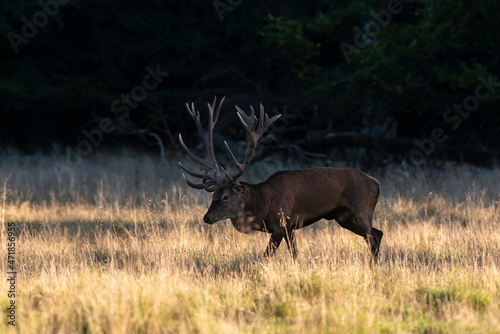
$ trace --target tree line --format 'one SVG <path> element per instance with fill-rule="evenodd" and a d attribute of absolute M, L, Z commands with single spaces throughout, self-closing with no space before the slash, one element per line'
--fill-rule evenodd
<path fill-rule="evenodd" d="M 441 151 L 453 146 L 457 155 L 467 151 L 488 152 L 487 156 L 498 154 L 496 142 L 500 128 L 500 115 L 497 111 L 500 103 L 499 53 L 500 3 L 490 0 L 480 2 L 419 0 L 401 1 L 290 1 L 285 4 L 277 1 L 151 1 L 139 3 L 128 0 L 32 0 L 2 4 L 0 26 L 3 37 L 0 42 L 0 92 L 2 119 L 0 130 L 0 144 L 27 151 L 52 148 L 52 144 L 76 145 L 104 119 L 118 120 L 116 127 L 103 141 L 103 145 L 161 144 L 165 150 L 178 148 L 177 133 L 194 131 L 183 104 L 193 102 L 202 113 L 215 95 L 227 97 L 218 130 L 228 138 L 242 138 L 233 105 L 244 107 L 262 102 L 269 113 L 287 113 L 287 130 L 275 134 L 283 142 L 325 153 L 331 133 L 340 133 L 350 140 L 336 140 L 332 145 L 355 146 L 370 140 L 374 148 L 393 158 L 411 152 L 415 145 L 435 136 L 435 129 L 442 129 L 447 139 L 441 143 L 434 141 Z M 389 140 L 406 139 L 395 144 L 383 144 Z M 391 152 L 394 145 L 401 148 Z"/>

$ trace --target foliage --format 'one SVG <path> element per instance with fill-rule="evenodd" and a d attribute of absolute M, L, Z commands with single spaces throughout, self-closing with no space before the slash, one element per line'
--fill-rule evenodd
<path fill-rule="evenodd" d="M 240 105 L 265 103 L 273 108 L 287 106 L 290 111 L 300 111 L 308 115 L 302 134 L 311 129 L 329 129 L 333 124 L 338 129 L 359 130 L 368 123 L 382 121 L 392 117 L 400 121 L 400 136 L 418 136 L 433 127 L 443 125 L 442 116 L 445 110 L 474 92 L 478 76 L 498 78 L 500 60 L 498 52 L 500 3 L 492 0 L 476 2 L 456 1 L 411 0 L 401 3 L 402 12 L 391 16 L 390 22 L 373 38 L 368 38 L 369 44 L 350 57 L 351 62 L 346 61 L 340 45 L 346 43 L 353 45 L 356 26 L 363 31 L 366 24 L 375 20 L 370 11 L 380 12 L 389 4 L 371 0 L 323 2 L 242 1 L 224 12 L 222 22 L 212 3 L 192 1 L 151 1 L 139 4 L 128 0 L 72 1 L 58 7 L 58 11 L 27 43 L 18 45 L 19 52 L 15 53 L 8 37 L 11 32 L 22 37 L 23 17 L 32 23 L 36 14 L 42 10 L 37 0 L 4 3 L 0 12 L 0 96 L 4 118 L 0 143 L 10 143 L 21 147 L 46 146 L 55 141 L 70 143 L 78 140 L 78 132 L 97 119 L 112 116 L 111 103 L 141 83 L 146 73 L 145 66 L 158 66 L 171 74 L 131 112 L 131 117 L 140 124 L 147 124 L 151 112 L 147 104 L 158 99 L 170 113 L 169 121 L 174 129 L 185 128 L 184 102 L 210 100 L 214 94 L 227 96 Z M 478 135 L 484 145 L 492 146 L 499 130 L 500 116 L 494 112 L 499 107 L 500 95 L 496 93 L 486 100 L 456 135 L 462 141 Z"/>

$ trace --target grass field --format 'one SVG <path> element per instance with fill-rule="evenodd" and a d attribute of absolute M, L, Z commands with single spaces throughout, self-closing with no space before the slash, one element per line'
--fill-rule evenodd
<path fill-rule="evenodd" d="M 283 245 L 269 261 L 261 257 L 270 236 L 264 233 L 240 234 L 226 221 L 209 227 L 201 220 L 211 199 L 204 192 L 185 187 L 173 156 L 170 168 L 146 155 L 95 155 L 86 159 L 72 172 L 59 179 L 53 169 L 53 162 L 61 158 L 38 155 L 22 156 L 13 154 L 0 156 L 1 222 L 16 224 L 16 327 L 8 326 L 6 309 L 9 305 L 7 274 L 7 230 L 3 228 L 0 248 L 2 252 L 0 294 L 3 315 L 0 332 L 41 333 L 283 333 L 499 333 L 500 326 L 500 169 L 484 170 L 471 167 L 447 166 L 426 175 L 419 173 L 402 182 L 388 178 L 386 170 L 371 173 L 381 181 L 382 193 L 376 209 L 374 226 L 384 231 L 379 264 L 371 269 L 369 249 L 363 239 L 331 222 L 322 221 L 297 232 L 299 256 L 295 263 Z M 248 169 L 247 181 L 262 181 L 277 168 L 286 168 L 285 164 L 257 163 Z"/>

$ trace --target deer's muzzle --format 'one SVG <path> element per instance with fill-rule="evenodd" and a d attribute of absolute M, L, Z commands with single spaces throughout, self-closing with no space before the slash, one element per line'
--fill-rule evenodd
<path fill-rule="evenodd" d="M 208 224 L 212 224 L 215 223 L 215 220 L 214 220 L 207 215 L 209 214 L 207 214 L 203 217 L 203 221 Z"/>

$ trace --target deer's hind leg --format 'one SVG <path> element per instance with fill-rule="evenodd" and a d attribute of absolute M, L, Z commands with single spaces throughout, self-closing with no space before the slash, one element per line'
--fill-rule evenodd
<path fill-rule="evenodd" d="M 378 257 L 380 248 L 381 240 L 383 236 L 383 232 L 377 229 L 372 226 L 372 213 L 367 214 L 361 214 L 356 216 L 355 218 L 357 222 L 360 222 L 360 226 L 362 226 L 364 235 L 363 235 L 369 247 L 373 257 L 373 263 L 376 264 Z"/>
<path fill-rule="evenodd" d="M 373 263 L 376 264 L 378 257 L 380 248 L 381 240 L 383 236 L 383 232 L 373 227 L 371 220 L 366 217 L 358 216 L 354 218 L 356 223 L 357 222 L 361 232 L 360 235 L 362 235 L 369 247 L 372 254 Z"/>
<path fill-rule="evenodd" d="M 370 246 L 374 261 L 376 264 L 378 256 L 382 237 L 383 237 L 383 232 L 373 227 L 372 227 L 368 238 L 368 242 L 369 246 Z"/>
<path fill-rule="evenodd" d="M 355 214 L 349 209 L 345 208 L 338 211 L 335 219 L 342 227 L 347 229 L 358 235 L 362 236 L 367 243 L 370 249 L 373 259 L 374 263 L 376 263 L 378 256 L 383 232 L 377 229 L 372 227 L 371 218 L 361 214 Z"/>

